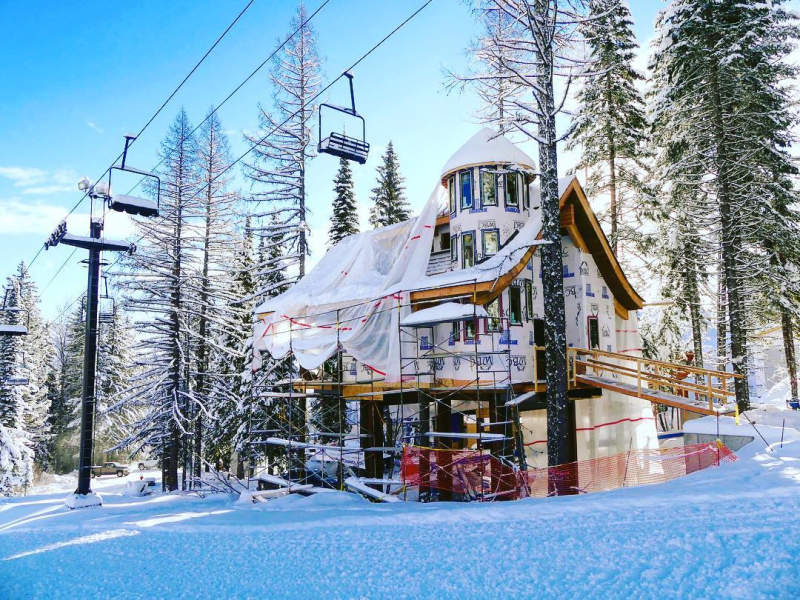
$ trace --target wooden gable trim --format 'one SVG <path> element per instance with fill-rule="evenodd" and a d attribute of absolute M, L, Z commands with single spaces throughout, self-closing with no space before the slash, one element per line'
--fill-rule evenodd
<path fill-rule="evenodd" d="M 624 320 L 628 320 L 629 316 L 629 310 L 622 306 L 615 297 L 613 303 L 614 305 L 614 309 L 617 316 Z"/>
<path fill-rule="evenodd" d="M 572 179 L 560 198 L 560 223 L 575 245 L 583 251 L 592 255 L 600 271 L 614 298 L 615 312 L 623 319 L 628 319 L 628 311 L 641 309 L 644 302 L 629 283 L 612 251 L 605 235 L 576 178 Z M 411 297 L 412 303 L 441 300 L 452 297 L 474 294 L 473 303 L 484 304 L 493 300 L 516 278 L 533 256 L 538 246 L 531 246 L 518 263 L 505 274 L 494 281 L 475 284 L 469 283 L 412 292 Z M 541 232 L 536 238 L 541 239 Z"/>

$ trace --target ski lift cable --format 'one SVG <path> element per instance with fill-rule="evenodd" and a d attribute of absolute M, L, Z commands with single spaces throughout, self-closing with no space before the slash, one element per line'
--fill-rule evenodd
<path fill-rule="evenodd" d="M 217 38 L 198 61 L 141 128 L 135 137 L 138 138 L 150 125 L 194 73 L 256 0 L 249 0 L 233 20 Z M 89 195 L 88 189 L 84 194 L 70 209 L 62 220 L 66 220 L 83 202 Z M 99 181 L 104 177 L 118 160 L 123 156 L 121 152 L 96 180 Z M 41 246 L 26 267 L 26 272 L 35 263 L 45 246 Z"/>
<path fill-rule="evenodd" d="M 331 0 L 324 0 L 316 10 L 312 13 L 288 36 L 252 71 L 218 104 L 210 111 L 208 115 L 194 127 L 188 136 L 192 136 L 195 133 L 215 114 L 248 82 L 267 64 L 273 59 L 276 54 L 322 10 Z M 128 192 L 129 195 L 141 184 L 144 178 L 141 178 Z M 150 171 L 155 172 L 165 159 L 163 157 Z"/>
<path fill-rule="evenodd" d="M 380 40 L 371 47 L 346 69 L 312 97 L 308 100 L 310 104 L 325 93 L 337 82 L 356 67 L 425 9 L 434 0 L 427 0 Z M 230 163 L 211 180 L 195 192 L 190 200 L 198 195 L 251 153 L 256 147 L 300 112 L 299 108 L 260 138 L 243 153 Z M 120 261 L 122 255 L 118 255 L 105 271 L 108 271 Z M 79 295 L 65 310 L 79 300 Z M 140 236 L 138 242 L 142 240 L 144 236 Z M 302 29 L 302 24 L 298 29 Z"/>
<path fill-rule="evenodd" d="M 349 73 L 415 17 L 434 1 L 427 0 L 381 39 L 371 47 L 339 75 L 308 100 L 308 103 L 312 103 L 326 92 L 342 78 L 349 77 Z M 196 197 L 233 167 L 240 162 L 267 138 L 282 127 L 302 110 L 298 109 L 289 115 L 281 122 L 260 138 L 243 153 L 231 162 L 210 181 L 197 190 L 190 200 Z M 109 269 L 119 262 L 121 254 L 109 265 Z M 136 243 L 140 242 L 143 238 L 141 235 Z M 301 25 L 296 31 L 301 30 Z"/>

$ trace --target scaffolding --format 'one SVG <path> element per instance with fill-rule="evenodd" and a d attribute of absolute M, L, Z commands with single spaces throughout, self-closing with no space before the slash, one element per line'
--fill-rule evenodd
<path fill-rule="evenodd" d="M 299 368 L 293 357 L 292 323 L 289 327 L 289 354 L 285 359 L 285 377 L 274 381 L 263 381 L 253 386 L 254 401 L 263 407 L 260 415 L 248 422 L 247 443 L 259 486 L 274 487 L 282 481 L 315 489 L 350 489 L 379 500 L 386 500 L 386 495 L 401 495 L 405 500 L 466 499 L 491 500 L 502 496 L 497 488 L 502 484 L 498 471 L 487 475 L 484 489 L 474 498 L 458 498 L 445 489 L 407 489 L 400 478 L 401 458 L 405 446 L 414 446 L 439 452 L 472 450 L 501 462 L 504 471 L 526 470 L 518 397 L 514 395 L 510 336 L 500 333 L 510 327 L 506 315 L 499 316 L 499 327 L 481 335 L 478 307 L 472 302 L 472 313 L 454 320 L 474 329 L 474 340 L 470 349 L 455 350 L 449 347 L 451 334 L 437 337 L 437 329 L 452 328 L 453 318 L 441 318 L 413 324 L 404 323 L 400 313 L 403 304 L 397 302 L 399 351 L 399 382 L 387 384 L 384 374 L 362 363 L 368 373 L 352 371 L 356 361 L 343 351 L 338 332 L 347 329 L 336 310 L 337 353 L 314 372 Z M 438 375 L 444 358 L 453 358 L 469 368 L 467 380 L 445 381 Z M 457 298 L 463 302 L 477 297 L 475 293 Z M 373 495 L 364 492 L 365 487 L 377 492 Z M 534 381 L 538 371 L 534 360 Z M 413 307 L 422 310 L 431 304 Z"/>

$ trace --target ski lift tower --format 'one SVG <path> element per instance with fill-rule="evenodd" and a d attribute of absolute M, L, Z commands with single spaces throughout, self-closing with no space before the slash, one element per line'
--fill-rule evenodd
<path fill-rule="evenodd" d="M 135 244 L 126 242 L 107 239 L 101 236 L 104 218 L 91 216 L 89 237 L 67 233 L 66 222 L 61 222 L 45 244 L 46 250 L 60 243 L 89 251 L 85 331 L 85 340 L 81 408 L 81 427 L 79 453 L 78 486 L 74 494 L 67 497 L 65 503 L 70 509 L 102 505 L 101 497 L 93 493 L 90 486 L 93 450 L 93 438 L 95 411 L 95 385 L 97 350 L 99 290 L 101 255 L 102 251 L 135 253 Z M 86 192 L 92 203 L 92 215 L 95 201 L 100 201 L 102 216 L 106 206 L 112 210 L 138 216 L 151 217 L 158 216 L 160 195 L 160 179 L 154 174 L 126 166 L 128 146 L 136 137 L 127 135 L 125 139 L 125 145 L 120 166 L 109 169 L 107 182 L 98 182 L 92 185 L 86 177 L 78 183 L 79 190 Z M 156 201 L 125 195 L 112 195 L 111 178 L 114 171 L 128 172 L 155 179 Z"/>

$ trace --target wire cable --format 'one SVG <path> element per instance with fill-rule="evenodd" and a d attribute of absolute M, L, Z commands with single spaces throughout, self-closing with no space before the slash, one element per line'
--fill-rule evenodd
<path fill-rule="evenodd" d="M 379 41 L 372 46 L 344 71 L 308 100 L 308 103 L 312 103 L 329 89 L 337 82 L 344 77 L 344 73 L 348 72 L 356 67 L 426 8 L 434 0 L 427 0 Z M 240 162 L 265 140 L 282 127 L 302 110 L 298 109 L 260 138 L 243 153 L 230 163 L 211 180 L 200 188 L 195 193 L 189 200 L 193 199 L 221 177 L 234 166 Z M 119 262 L 122 255 L 118 255 L 115 259 L 106 269 L 108 271 Z M 296 34 L 305 24 L 301 24 L 292 35 Z M 135 243 L 137 244 L 143 240 L 144 236 L 140 236 Z M 314 14 L 322 8 L 323 4 Z"/>
<path fill-rule="evenodd" d="M 132 140 L 129 145 L 129 148 L 150 125 L 177 93 L 217 46 L 256 0 L 249 0 L 233 20 L 219 36 L 176 87 L 162 103 L 145 124 L 141 128 L 136 135 L 136 139 Z M 76 210 L 88 196 L 88 190 L 70 209 L 62 220 L 64 220 Z M 122 151 L 95 181 L 96 182 L 103 178 L 113 166 L 122 156 Z M 34 264 L 40 255 L 45 246 L 41 246 L 27 266 L 26 271 Z"/>

